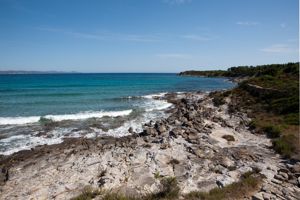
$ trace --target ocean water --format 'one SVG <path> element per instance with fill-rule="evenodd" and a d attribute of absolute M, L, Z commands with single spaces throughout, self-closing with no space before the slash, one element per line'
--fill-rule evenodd
<path fill-rule="evenodd" d="M 204 92 L 223 89 L 227 89 L 233 87 L 233 83 L 221 78 L 180 77 L 175 74 L 135 74 L 125 73 L 123 74 L 33 74 L 11 75 L 0 75 L 0 154 L 10 154 L 25 149 L 29 149 L 38 145 L 60 143 L 67 137 L 95 137 L 101 135 L 112 135 L 117 137 L 127 135 L 129 127 L 133 127 L 134 131 L 140 131 L 142 124 L 150 120 L 159 118 L 165 115 L 164 110 L 172 105 L 163 100 L 151 98 L 154 96 L 161 96 L 167 92 L 203 91 Z"/>

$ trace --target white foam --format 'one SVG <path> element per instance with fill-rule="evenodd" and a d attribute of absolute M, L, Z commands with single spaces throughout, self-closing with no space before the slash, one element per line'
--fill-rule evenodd
<path fill-rule="evenodd" d="M 38 122 L 40 118 L 39 116 L 30 116 L 28 117 L 0 117 L 0 125 L 6 125 L 17 124 L 15 125 L 21 124 L 25 124 Z"/>
<path fill-rule="evenodd" d="M 161 100 L 157 100 L 150 103 L 152 104 L 149 106 L 151 108 L 147 108 L 145 109 L 147 112 L 157 110 L 163 110 L 169 108 L 171 105 L 172 107 L 172 104 L 167 102 L 168 101 Z"/>
<path fill-rule="evenodd" d="M 45 145 L 45 144 L 49 145 L 61 143 L 63 141 L 61 137 L 48 138 L 46 137 L 39 137 L 28 135 L 19 135 L 15 136 L 11 136 L 11 137 L 0 140 L 0 144 L 1 146 L 5 146 L 8 145 L 8 148 L 4 151 L 0 151 L 0 154 L 3 155 L 9 155 L 22 150 L 28 150 L 36 146 L 41 145 Z"/>
<path fill-rule="evenodd" d="M 166 94 L 168 94 L 166 92 L 162 92 L 162 93 L 153 94 L 147 95 L 142 96 L 143 98 L 152 99 L 155 97 L 162 97 Z"/>
<path fill-rule="evenodd" d="M 96 128 L 91 128 L 91 131 L 80 130 L 75 132 L 68 128 L 56 128 L 43 136 L 38 136 L 37 133 L 32 135 L 18 135 L 7 138 L 0 140 L 0 146 L 5 147 L 3 151 L 0 150 L 0 154 L 7 155 L 23 150 L 30 149 L 36 146 L 41 145 L 47 144 L 48 145 L 60 143 L 62 142 L 64 138 L 84 137 L 89 138 L 93 138 L 102 135 L 107 135 L 115 137 L 121 137 L 132 134 L 127 131 L 131 126 L 135 132 L 142 132 L 142 125 L 147 122 L 169 115 L 164 112 L 164 110 L 169 107 L 173 105 L 164 100 L 158 99 L 153 98 L 156 97 L 162 97 L 167 93 L 160 93 L 158 94 L 153 94 L 140 97 L 145 99 L 141 105 L 140 103 L 134 106 L 142 108 L 146 111 L 139 117 L 132 120 L 126 122 L 120 127 L 106 131 Z M 49 115 L 43 116 L 44 118 L 54 120 L 52 121 L 73 120 L 79 120 L 91 118 L 100 118 L 106 116 L 114 117 L 121 116 L 129 115 L 133 110 L 123 110 L 125 111 L 97 112 L 83 112 L 75 114 L 61 115 Z M 0 118 L 0 125 L 13 124 L 20 124 L 35 123 L 40 120 L 40 116 L 31 116 L 29 117 L 4 117 Z"/>
<path fill-rule="evenodd" d="M 81 112 L 76 114 L 56 115 L 49 115 L 43 116 L 43 118 L 50 119 L 54 121 L 73 120 L 81 120 L 91 118 L 100 118 L 106 116 L 113 117 L 129 115 L 132 111 L 133 110 L 126 110 L 122 111 L 111 111 L 105 112 L 99 111 L 85 112 Z M 41 116 L 30 116 L 28 117 L 0 117 L 0 125 L 18 125 L 38 122 L 40 120 Z"/>

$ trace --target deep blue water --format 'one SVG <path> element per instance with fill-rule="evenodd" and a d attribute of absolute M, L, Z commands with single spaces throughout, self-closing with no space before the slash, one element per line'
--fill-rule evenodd
<path fill-rule="evenodd" d="M 164 92 L 203 91 L 207 91 L 230 88 L 233 84 L 220 78 L 181 77 L 174 74 L 28 74 L 25 75 L 0 75 L 0 117 L 33 116 L 72 114 L 87 111 L 111 111 L 126 110 L 132 108 L 136 103 L 131 99 L 121 98 L 131 96 L 140 96 Z"/>

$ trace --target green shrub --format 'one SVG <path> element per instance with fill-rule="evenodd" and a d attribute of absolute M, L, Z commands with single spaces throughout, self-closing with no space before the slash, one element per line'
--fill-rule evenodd
<path fill-rule="evenodd" d="M 294 141 L 298 139 L 293 135 L 285 135 L 273 141 L 273 147 L 275 151 L 285 157 L 290 158 L 293 153 L 295 152 L 296 148 L 294 145 Z"/>
<path fill-rule="evenodd" d="M 148 197 L 148 199 L 169 199 L 167 200 L 177 199 L 179 194 L 180 189 L 178 185 L 178 183 L 175 177 L 167 177 L 161 180 L 161 185 L 160 192 L 159 192 L 156 194 L 151 195 L 151 198 Z"/>
<path fill-rule="evenodd" d="M 281 131 L 278 127 L 270 125 L 265 127 L 264 126 L 263 130 L 267 135 L 269 138 L 276 138 L 280 137 Z"/>

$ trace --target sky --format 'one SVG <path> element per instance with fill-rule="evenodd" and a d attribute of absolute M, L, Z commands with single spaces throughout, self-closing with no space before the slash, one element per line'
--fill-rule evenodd
<path fill-rule="evenodd" d="M 201 70 L 226 69 L 231 66 L 295 62 L 299 62 L 299 0 L 0 0 L 0 70 L 72 71 L 85 72 L 178 72 L 186 70 Z"/>

